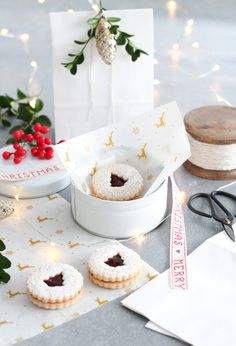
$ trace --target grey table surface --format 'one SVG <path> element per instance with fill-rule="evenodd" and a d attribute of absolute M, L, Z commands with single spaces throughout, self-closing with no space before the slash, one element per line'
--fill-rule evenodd
<path fill-rule="evenodd" d="M 235 104 L 236 46 L 236 26 L 235 22 L 236 0 L 207 0 L 203 1 L 185 0 L 177 0 L 177 10 L 175 18 L 169 18 L 165 1 L 157 0 L 110 0 L 104 3 L 111 9 L 120 8 L 132 8 L 149 7 L 154 8 L 155 20 L 155 39 L 156 57 L 160 63 L 155 66 L 155 76 L 161 83 L 155 87 L 155 101 L 157 105 L 176 99 L 183 113 L 197 106 L 217 103 L 223 99 Z M 88 1 L 68 0 L 47 0 L 41 5 L 35 0 L 0 0 L 0 29 L 4 27 L 17 34 L 25 32 L 30 33 L 29 50 L 27 55 L 20 41 L 0 36 L 0 94 L 8 93 L 14 95 L 16 88 L 26 89 L 30 72 L 30 60 L 36 60 L 39 66 L 34 85 L 40 87 L 45 104 L 45 112 L 50 115 L 53 121 L 53 102 L 51 52 L 48 12 L 66 10 L 70 8 L 77 10 L 84 10 L 88 8 Z M 121 345 L 158 345 L 165 346 L 180 345 L 184 343 L 149 330 L 144 327 L 146 319 L 121 306 L 120 298 L 50 331 L 27 340 L 21 344 L 25 346 L 56 345 L 90 345 L 94 346 Z M 134 241 L 129 241 L 127 245 L 138 252 L 146 261 L 161 273 L 169 267 L 169 251 L 170 219 L 167 219 L 159 228 L 148 234 L 141 246 Z M 189 254 L 204 241 L 220 230 L 220 226 L 209 220 L 202 219 L 190 213 L 185 207 L 185 218 L 188 248 Z M 175 174 L 178 185 L 188 196 L 199 191 L 210 191 L 228 182 L 209 181 L 194 177 L 187 172 L 181 167 Z M 171 49 L 172 43 L 177 42 L 182 33 L 188 18 L 194 18 L 195 24 L 191 37 L 184 37 L 180 42 L 181 48 L 178 62 L 174 63 Z M 0 147 L 4 144 L 7 134 L 0 127 Z M 70 202 L 70 190 L 68 188 L 60 194 Z M 214 73 L 207 73 L 216 64 L 220 64 L 220 70 Z M 195 41 L 201 42 L 199 50 L 194 50 L 191 45 Z M 236 194 L 236 184 L 226 190 Z M 171 209 L 171 195 L 169 191 L 168 213 Z"/>

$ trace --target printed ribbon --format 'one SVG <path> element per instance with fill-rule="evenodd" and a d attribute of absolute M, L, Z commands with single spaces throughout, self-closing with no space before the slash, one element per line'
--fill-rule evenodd
<path fill-rule="evenodd" d="M 173 202 L 172 205 L 171 224 L 170 247 L 170 280 L 171 288 L 176 289 L 180 289 L 186 290 L 188 287 L 186 258 L 187 260 L 187 247 L 185 229 L 184 217 L 182 208 L 182 204 L 180 198 L 180 192 L 177 186 L 173 176 L 171 176 L 172 192 L 172 198 Z"/>
<path fill-rule="evenodd" d="M 32 179 L 32 178 L 41 176 L 53 173 L 63 170 L 65 168 L 61 165 L 52 165 L 54 166 L 50 166 L 29 171 L 17 173 L 5 173 L 0 171 L 0 181 L 7 181 L 12 182 L 16 181 Z"/>

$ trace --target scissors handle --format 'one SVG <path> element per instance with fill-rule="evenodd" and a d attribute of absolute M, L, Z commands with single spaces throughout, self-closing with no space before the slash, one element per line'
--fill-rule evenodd
<path fill-rule="evenodd" d="M 210 218 L 214 217 L 215 213 L 215 211 L 213 205 L 212 200 L 210 195 L 206 193 L 197 193 L 193 195 L 189 198 L 188 204 L 188 208 L 194 213 L 201 216 L 205 217 Z M 212 214 L 207 213 L 193 207 L 192 202 L 197 199 L 200 199 L 198 198 L 202 199 L 206 199 L 210 207 L 211 213 Z"/>
<path fill-rule="evenodd" d="M 231 194 L 227 192 L 221 191 L 212 191 L 210 195 L 213 201 L 223 210 L 227 217 L 227 218 L 218 217 L 217 215 L 213 216 L 215 220 L 222 222 L 225 224 L 229 224 L 233 222 L 234 217 L 231 213 L 219 200 L 216 196 L 223 196 L 233 200 L 236 201 L 236 196 Z"/>

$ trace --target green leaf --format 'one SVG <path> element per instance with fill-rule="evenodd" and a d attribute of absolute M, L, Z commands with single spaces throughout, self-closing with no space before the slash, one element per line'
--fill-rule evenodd
<path fill-rule="evenodd" d="M 33 127 L 30 125 L 26 127 L 24 131 L 25 131 L 26 134 L 30 133 L 33 134 Z M 34 123 L 37 122 L 37 117 L 34 121 Z"/>
<path fill-rule="evenodd" d="M 44 105 L 42 100 L 41 99 L 37 99 L 35 105 L 34 109 L 35 111 L 36 112 L 40 112 L 43 108 Z"/>
<path fill-rule="evenodd" d="M 121 19 L 117 17 L 108 17 L 107 20 L 109 22 L 117 22 L 121 21 Z"/>
<path fill-rule="evenodd" d="M 2 119 L 2 125 L 5 127 L 10 127 L 11 126 L 11 122 L 6 119 Z"/>
<path fill-rule="evenodd" d="M 38 117 L 34 119 L 33 124 L 37 122 L 39 122 L 41 125 L 50 127 L 51 126 L 51 122 L 49 118 L 45 115 L 42 115 L 38 116 Z"/>
<path fill-rule="evenodd" d="M 87 20 L 87 24 L 92 25 L 94 26 L 98 24 L 99 20 L 99 18 L 91 18 Z"/>
<path fill-rule="evenodd" d="M 30 122 L 33 118 L 33 114 L 28 107 L 29 106 L 23 105 L 25 104 L 20 104 L 18 109 L 19 115 L 18 114 L 18 119 L 20 119 L 26 122 Z"/>
<path fill-rule="evenodd" d="M 94 27 L 93 29 L 89 29 L 87 35 L 88 33 L 88 37 L 90 38 L 95 37 L 95 31 L 96 31 Z"/>
<path fill-rule="evenodd" d="M 81 45 L 85 44 L 86 43 L 88 42 L 86 41 L 84 41 L 74 40 L 75 43 Z"/>
<path fill-rule="evenodd" d="M 134 52 L 134 48 L 132 47 L 130 43 L 127 43 L 125 47 L 126 50 L 128 54 L 132 56 Z"/>
<path fill-rule="evenodd" d="M 139 52 L 146 55 L 150 55 L 148 53 L 143 50 L 139 49 L 138 50 Z"/>
<path fill-rule="evenodd" d="M 125 32 L 120 31 L 121 34 L 122 32 L 123 36 L 127 37 L 125 38 L 130 38 L 134 36 L 135 35 L 129 34 Z"/>
<path fill-rule="evenodd" d="M 10 275 L 3 270 L 0 270 L 0 284 L 1 282 L 6 283 L 8 283 L 10 279 Z"/>
<path fill-rule="evenodd" d="M 76 65 L 81 64 L 84 62 L 84 55 L 81 51 L 80 55 L 79 53 L 74 60 L 74 64 L 78 64 Z"/>
<path fill-rule="evenodd" d="M 9 138 L 6 142 L 6 144 L 13 144 L 15 141 L 15 139 L 13 138 Z"/>
<path fill-rule="evenodd" d="M 23 93 L 20 89 L 17 89 L 17 97 L 18 99 L 22 99 L 27 98 L 27 95 Z"/>
<path fill-rule="evenodd" d="M 0 251 L 4 251 L 6 249 L 5 245 L 1 239 L 0 241 Z"/>
<path fill-rule="evenodd" d="M 117 25 L 112 25 L 109 30 L 110 30 L 111 33 L 115 35 L 117 34 L 119 26 Z"/>
<path fill-rule="evenodd" d="M 139 50 L 135 50 L 132 56 L 132 61 L 134 62 L 140 57 L 140 53 Z"/>
<path fill-rule="evenodd" d="M 0 269 L 6 269 L 11 267 L 11 263 L 9 259 L 0 254 Z"/>
<path fill-rule="evenodd" d="M 10 130 L 9 133 L 12 134 L 13 134 L 13 132 L 17 130 L 22 129 L 22 125 L 15 125 L 17 126 L 13 126 Z"/>
<path fill-rule="evenodd" d="M 121 32 L 116 40 L 118 46 L 119 45 L 125 45 L 126 43 L 126 38 Z"/>
<path fill-rule="evenodd" d="M 69 53 L 68 56 L 71 57 L 75 57 L 77 55 Z"/>
<path fill-rule="evenodd" d="M 10 106 L 10 103 L 7 97 L 8 96 L 0 96 L 0 107 L 2 108 L 6 108 Z"/>

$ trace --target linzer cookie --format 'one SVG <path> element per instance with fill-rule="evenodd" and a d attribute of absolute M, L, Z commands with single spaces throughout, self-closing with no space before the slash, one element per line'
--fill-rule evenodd
<path fill-rule="evenodd" d="M 128 286 L 137 280 L 141 271 L 141 261 L 140 257 L 137 253 L 132 250 L 118 244 L 112 245 L 107 245 L 97 249 L 94 252 L 91 256 L 88 263 L 88 274 L 91 281 L 97 285 L 102 287 L 114 289 L 123 287 Z"/>
<path fill-rule="evenodd" d="M 191 173 L 202 178 L 213 179 L 236 179 L 236 107 L 220 106 L 207 106 L 203 107 L 197 108 L 187 113 L 184 120 L 191 148 L 191 157 L 184 164 L 185 168 Z"/>
<path fill-rule="evenodd" d="M 82 294 L 83 286 L 83 278 L 79 271 L 70 265 L 58 263 L 46 265 L 37 268 L 29 277 L 27 282 L 27 286 L 28 296 L 32 303 L 42 308 L 49 309 L 57 309 L 66 307 L 72 304 L 78 300 Z"/>
<path fill-rule="evenodd" d="M 133 167 L 129 165 L 125 164 L 112 164 L 112 165 L 98 169 L 96 173 L 92 176 L 92 190 L 94 195 L 99 198 L 109 200 L 118 201 L 122 201 L 131 200 L 137 198 L 141 194 L 143 187 L 143 179 L 140 173 Z"/>

